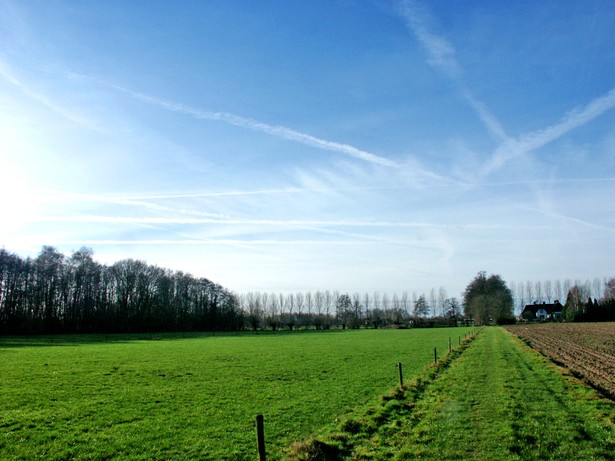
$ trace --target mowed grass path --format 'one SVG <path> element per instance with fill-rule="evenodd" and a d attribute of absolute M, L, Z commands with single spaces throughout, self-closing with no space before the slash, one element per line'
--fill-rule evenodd
<path fill-rule="evenodd" d="M 615 460 L 615 412 L 612 402 L 600 398 L 596 392 L 565 375 L 545 358 L 529 348 L 517 338 L 500 328 L 491 327 L 483 330 L 468 349 L 433 383 L 429 386 L 405 421 L 399 421 L 387 432 L 386 428 L 365 447 L 359 447 L 357 451 L 364 454 L 364 459 L 409 459 L 520 460 Z"/>
<path fill-rule="evenodd" d="M 291 441 L 304 438 L 356 407 L 376 399 L 397 385 L 397 362 L 404 363 L 404 375 L 409 378 L 432 362 L 434 346 L 444 353 L 450 336 L 455 342 L 469 330 L 458 329 L 390 330 L 224 336 L 196 336 L 166 335 L 159 340 L 137 340 L 121 336 L 104 337 L 96 336 L 54 338 L 0 338 L 0 459 L 93 459 L 179 459 L 243 460 L 256 457 L 254 416 L 264 413 L 268 455 L 276 460 Z"/>

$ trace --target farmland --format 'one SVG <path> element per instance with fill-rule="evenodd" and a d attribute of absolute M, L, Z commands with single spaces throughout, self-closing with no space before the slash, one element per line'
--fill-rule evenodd
<path fill-rule="evenodd" d="M 509 331 L 517 335 L 532 347 L 568 369 L 608 395 L 615 398 L 615 323 L 578 323 L 576 324 L 543 324 L 519 325 L 507 327 Z"/>
<path fill-rule="evenodd" d="M 470 329 L 378 330 L 317 333 L 216 335 L 187 335 L 173 334 L 153 336 L 98 335 L 53 337 L 3 337 L 0 342 L 0 459 L 35 459 L 255 459 L 254 416 L 263 413 L 269 459 L 279 459 L 283 450 L 293 441 L 302 439 L 328 426 L 360 406 L 374 402 L 398 385 L 397 362 L 403 362 L 405 379 L 411 379 L 433 361 L 433 348 L 445 352 L 450 337 L 456 344 Z"/>
<path fill-rule="evenodd" d="M 319 459 L 300 455 L 307 452 L 332 452 L 341 459 L 355 460 L 458 459 L 471 460 L 568 459 L 583 460 L 612 460 L 615 447 L 615 410 L 612 402 L 598 396 L 595 391 L 568 375 L 513 335 L 498 327 L 489 327 L 480 332 L 467 350 L 448 363 L 444 362 L 440 371 L 431 368 L 419 382 L 415 382 L 376 409 L 343 424 L 338 432 L 298 448 L 298 459 Z"/>

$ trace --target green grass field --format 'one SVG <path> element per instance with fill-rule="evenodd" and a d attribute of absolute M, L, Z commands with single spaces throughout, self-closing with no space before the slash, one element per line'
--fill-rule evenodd
<path fill-rule="evenodd" d="M 416 375 L 433 361 L 434 346 L 444 354 L 450 337 L 455 345 L 470 329 L 378 330 L 317 333 L 218 335 L 165 335 L 160 337 L 90 336 L 19 338 L 0 338 L 0 459 L 35 460 L 172 459 L 253 460 L 256 455 L 254 417 L 263 413 L 269 459 L 278 459 L 290 443 L 335 425 L 337 419 L 363 405 L 373 402 L 398 385 L 397 362 L 403 362 L 406 380 Z"/>
<path fill-rule="evenodd" d="M 370 411 L 352 425 L 346 424 L 351 430 L 329 436 L 327 443 L 337 449 L 344 459 L 363 460 L 404 460 L 408 459 L 457 460 L 615 460 L 615 409 L 612 402 L 601 397 L 594 391 L 567 374 L 512 335 L 499 327 L 490 327 L 481 331 L 468 349 L 439 372 L 425 373 L 422 384 L 413 386 L 382 406 L 379 412 Z"/>

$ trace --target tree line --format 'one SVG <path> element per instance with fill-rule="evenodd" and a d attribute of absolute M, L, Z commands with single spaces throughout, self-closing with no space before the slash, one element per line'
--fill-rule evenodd
<path fill-rule="evenodd" d="M 462 318 L 462 310 L 458 299 L 448 297 L 444 288 L 433 290 L 428 295 L 404 292 L 400 295 L 376 292 L 359 295 L 333 291 L 281 294 L 256 292 L 237 294 L 205 278 L 198 278 L 186 273 L 160 268 L 139 260 L 125 259 L 108 266 L 94 261 L 92 249 L 82 248 L 67 256 L 50 246 L 44 246 L 36 258 L 24 258 L 0 248 L 0 334 L 96 333 L 174 331 L 202 331 L 312 328 L 317 329 L 404 326 L 456 325 Z"/>
<path fill-rule="evenodd" d="M 480 271 L 466 288 L 461 301 L 449 296 L 444 288 L 430 290 L 429 294 L 404 291 L 401 295 L 376 292 L 355 293 L 351 294 L 338 291 L 324 291 L 289 293 L 275 293 L 253 292 L 237 295 L 245 321 L 245 328 L 256 330 L 264 328 L 275 330 L 279 329 L 312 328 L 321 329 L 334 328 L 351 328 L 395 326 L 454 326 L 462 322 L 480 324 L 507 324 L 516 322 L 515 307 L 519 307 L 519 314 L 526 303 L 554 301 L 554 296 L 568 296 L 564 308 L 564 320 L 587 321 L 615 320 L 613 316 L 604 315 L 609 306 L 615 303 L 615 279 L 582 283 L 569 281 L 512 283 L 510 289 L 501 276 Z M 592 293 L 603 293 L 599 300 L 587 300 Z"/>
<path fill-rule="evenodd" d="M 526 304 L 533 304 L 552 303 L 558 300 L 563 307 L 562 314 L 562 320 L 579 322 L 586 321 L 615 321 L 615 278 L 596 278 L 592 280 L 586 279 L 585 281 L 568 279 L 562 280 L 531 281 L 511 283 L 511 291 L 516 294 L 516 303 L 519 314 Z"/>
<path fill-rule="evenodd" d="M 485 323 L 509 323 L 514 321 L 515 305 L 521 310 L 525 303 L 556 300 L 566 296 L 564 319 L 569 320 L 615 320 L 615 279 L 582 283 L 569 281 L 512 283 L 510 289 L 500 276 L 479 272 L 466 288 L 461 304 L 457 298 L 448 296 L 445 288 L 432 289 L 428 294 L 404 291 L 401 295 L 376 292 L 363 294 L 332 291 L 285 293 L 254 292 L 237 294 L 205 278 L 198 278 L 186 273 L 164 269 L 133 259 L 125 259 L 108 266 L 95 262 L 91 248 L 82 248 L 68 257 L 52 247 L 45 246 L 36 258 L 22 258 L 5 250 L 0 249 L 0 334 L 80 333 L 119 332 L 252 330 L 267 329 L 271 330 L 304 328 L 321 329 L 337 328 L 451 326 L 464 322 Z M 591 295 L 602 292 L 600 299 Z"/>
<path fill-rule="evenodd" d="M 36 258 L 22 258 L 3 249 L 0 250 L 0 334 L 83 333 L 120 332 L 233 330 L 241 328 L 243 321 L 236 296 L 226 289 L 204 278 L 196 278 L 189 274 L 160 268 L 138 260 L 126 259 L 109 266 L 94 262 L 92 249 L 83 248 L 67 257 L 53 247 L 45 246 Z"/>
<path fill-rule="evenodd" d="M 437 296 L 428 298 L 423 294 L 404 292 L 400 295 L 375 292 L 356 293 L 352 294 L 330 290 L 310 292 L 282 293 L 251 292 L 238 295 L 239 303 L 244 314 L 246 327 L 253 330 L 264 328 L 275 330 L 281 329 L 312 328 L 316 329 L 345 328 L 355 329 L 366 327 L 377 328 L 388 326 L 419 326 L 456 325 L 462 318 L 461 306 L 456 298 L 447 298 L 445 289 L 441 288 Z"/>
<path fill-rule="evenodd" d="M 615 279 L 611 279 L 605 282 L 603 294 L 598 300 L 595 296 L 593 300 L 590 292 L 585 284 L 581 285 L 574 285 L 568 292 L 562 314 L 563 320 L 578 322 L 592 322 L 615 321 Z"/>
<path fill-rule="evenodd" d="M 595 277 L 593 280 L 573 280 L 569 279 L 543 280 L 511 282 L 510 287 L 516 301 L 516 307 L 520 313 L 526 304 L 539 303 L 545 302 L 550 304 L 556 300 L 563 304 L 567 297 L 569 292 L 574 288 L 581 290 L 585 298 L 600 299 L 605 297 L 608 293 L 609 289 L 608 284 L 613 279 Z"/>

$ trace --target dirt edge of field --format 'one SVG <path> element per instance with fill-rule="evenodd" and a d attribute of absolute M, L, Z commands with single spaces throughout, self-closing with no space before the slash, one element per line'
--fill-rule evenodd
<path fill-rule="evenodd" d="M 608 326 L 611 336 L 615 331 L 615 323 L 601 322 L 602 323 L 541 324 L 508 326 L 504 328 L 534 350 L 564 370 L 569 374 L 595 390 L 607 399 L 615 402 L 615 355 L 612 354 L 613 345 L 609 353 L 598 349 L 596 345 L 590 347 L 578 340 L 575 341 L 570 333 L 572 328 L 579 330 L 581 335 L 587 335 L 595 328 Z"/>

